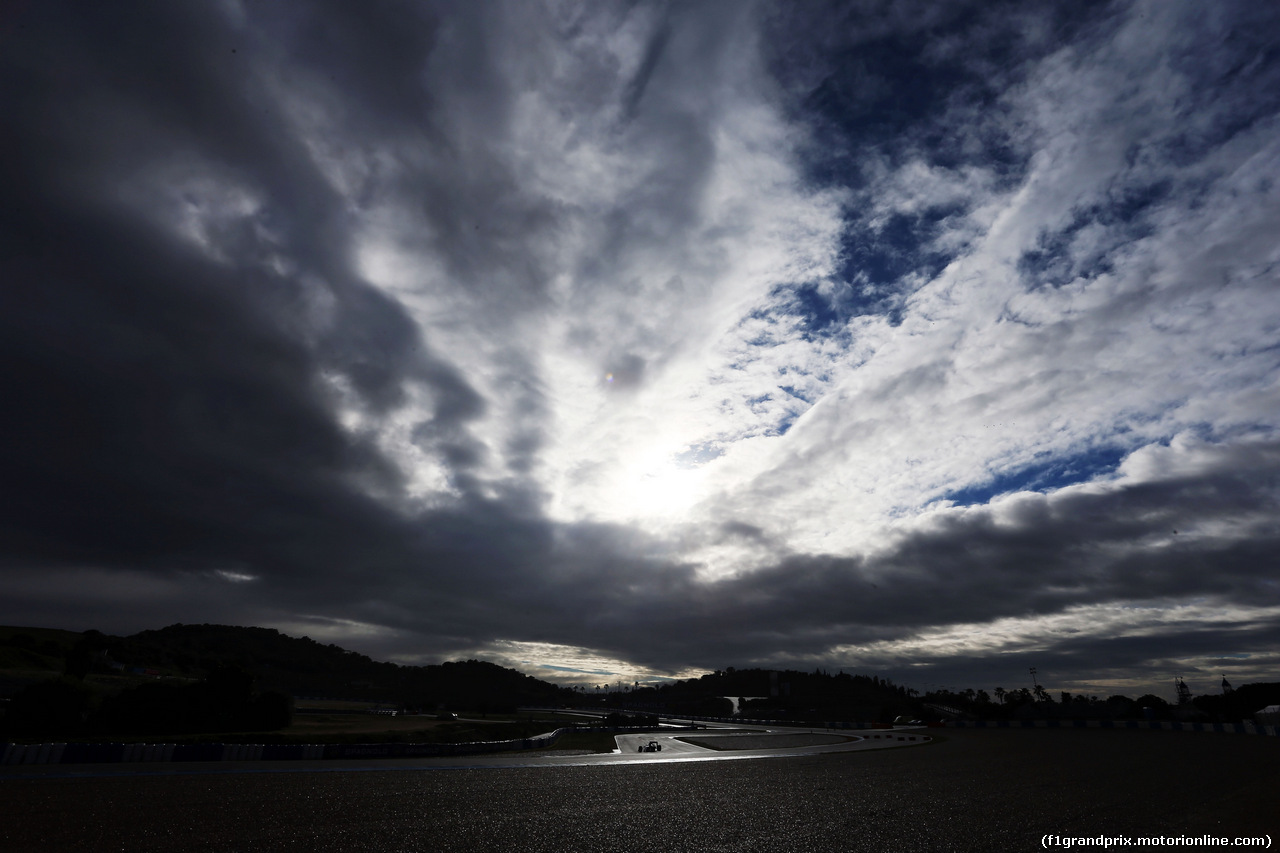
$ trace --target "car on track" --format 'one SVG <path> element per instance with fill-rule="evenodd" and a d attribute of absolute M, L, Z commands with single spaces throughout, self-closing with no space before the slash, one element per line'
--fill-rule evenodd
<path fill-rule="evenodd" d="M 657 752 L 662 750 L 662 745 L 658 742 L 654 740 L 650 740 L 647 744 L 639 746 L 637 749 L 638 752 Z"/>

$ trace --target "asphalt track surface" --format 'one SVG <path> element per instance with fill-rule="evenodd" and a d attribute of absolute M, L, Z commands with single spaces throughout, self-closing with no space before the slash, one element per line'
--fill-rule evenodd
<path fill-rule="evenodd" d="M 150 775 L 28 776 L 0 780 L 0 849 L 15 851 L 84 850 L 654 851 L 1014 851 L 1040 849 L 1042 836 L 1265 835 L 1280 843 L 1280 738 L 1173 732 L 1032 729 L 1028 730 L 947 730 L 932 744 L 913 748 L 806 754 L 762 760 L 670 761 L 505 767 L 499 758 L 441 769 L 321 768 L 299 772 L 272 772 L 261 765 Z"/>
<path fill-rule="evenodd" d="M 716 761 L 764 758 L 796 757 L 828 752 L 860 751 L 911 745 L 895 738 L 910 738 L 918 743 L 928 737 L 923 727 L 871 732 L 858 735 L 833 733 L 824 729 L 807 729 L 788 727 L 753 727 L 745 731 L 731 726 L 713 726 L 699 731 L 682 730 L 678 733 L 656 732 L 618 735 L 614 738 L 619 748 L 619 755 L 582 757 L 563 759 L 571 763 L 644 763 L 678 761 Z M 637 756 L 640 747 L 656 740 L 661 751 Z"/>

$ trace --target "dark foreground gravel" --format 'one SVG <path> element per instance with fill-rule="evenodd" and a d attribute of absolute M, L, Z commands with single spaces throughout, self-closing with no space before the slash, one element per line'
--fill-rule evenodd
<path fill-rule="evenodd" d="M 945 741 L 922 747 L 795 758 L 650 765 L 370 772 L 252 773 L 67 779 L 25 778 L 0 782 L 0 849 L 8 851 L 94 850 L 613 851 L 1016 851 L 1040 849 L 1041 836 L 1270 835 L 1280 844 L 1280 739 L 1231 735 L 1099 730 L 965 730 L 945 732 Z"/>

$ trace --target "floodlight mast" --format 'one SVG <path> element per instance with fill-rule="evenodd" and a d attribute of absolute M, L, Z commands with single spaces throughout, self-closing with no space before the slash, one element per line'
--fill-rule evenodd
<path fill-rule="evenodd" d="M 1179 706 L 1184 706 L 1190 703 L 1192 700 L 1191 692 L 1181 676 L 1175 676 L 1175 690 Z"/>

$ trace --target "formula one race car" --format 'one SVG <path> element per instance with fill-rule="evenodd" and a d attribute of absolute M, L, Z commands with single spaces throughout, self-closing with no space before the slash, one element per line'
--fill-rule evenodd
<path fill-rule="evenodd" d="M 644 745 L 638 747 L 638 752 L 657 752 L 662 750 L 662 746 L 659 742 L 651 740 L 648 744 Z"/>

